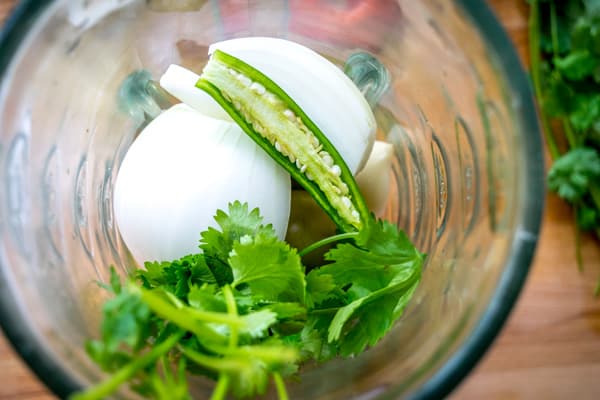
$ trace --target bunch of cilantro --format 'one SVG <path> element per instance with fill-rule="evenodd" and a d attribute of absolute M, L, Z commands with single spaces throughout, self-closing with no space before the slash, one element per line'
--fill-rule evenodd
<path fill-rule="evenodd" d="M 535 92 L 540 105 L 541 121 L 553 163 L 546 178 L 549 188 L 573 206 L 576 222 L 577 262 L 582 265 L 580 250 L 580 231 L 592 231 L 600 240 L 600 0 L 530 0 L 531 5 L 529 27 L 531 70 Z M 600 293 L 600 280 L 596 288 L 596 293 Z"/>
<path fill-rule="evenodd" d="M 340 242 L 325 255 L 325 265 L 307 271 L 297 250 L 278 239 L 272 225 L 264 225 L 258 209 L 249 210 L 248 204 L 231 203 L 227 212 L 217 211 L 215 219 L 220 229 L 211 228 L 201 233 L 200 252 L 171 262 L 151 262 L 123 283 L 113 269 L 111 283 L 104 287 L 115 295 L 104 304 L 100 339 L 87 343 L 87 352 L 109 375 L 107 380 L 71 398 L 80 400 L 104 399 L 124 386 L 147 398 L 177 400 L 191 399 L 187 384 L 190 376 L 200 375 L 217 381 L 211 399 L 223 399 L 229 394 L 239 397 L 248 397 L 265 393 L 272 381 L 280 399 L 288 399 L 284 378 L 294 375 L 302 363 L 309 360 L 325 361 L 334 357 L 356 355 L 376 343 L 402 314 L 420 280 L 424 255 L 418 252 L 404 233 L 391 224 L 372 217 L 360 232 L 339 235 Z"/>

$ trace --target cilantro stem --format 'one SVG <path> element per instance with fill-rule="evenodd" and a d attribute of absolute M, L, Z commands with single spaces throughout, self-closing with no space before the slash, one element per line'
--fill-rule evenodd
<path fill-rule="evenodd" d="M 579 146 L 579 142 L 576 137 L 575 133 L 571 124 L 567 118 L 563 118 L 562 121 L 563 128 L 565 133 L 565 136 L 570 147 L 570 148 L 574 148 Z"/>
<path fill-rule="evenodd" d="M 124 382 L 133 377 L 136 373 L 149 365 L 157 359 L 172 349 L 184 335 L 184 330 L 172 335 L 165 340 L 154 347 L 146 353 L 138 357 L 134 358 L 132 362 L 126 365 L 110 376 L 110 378 L 99 384 L 81 393 L 73 395 L 70 400 L 87 400 L 104 399 L 117 390 Z"/>
<path fill-rule="evenodd" d="M 229 385 L 230 380 L 229 375 L 225 374 L 226 373 L 221 373 L 218 380 L 210 399 L 213 400 L 220 400 L 224 399 L 227 393 Z"/>
<path fill-rule="evenodd" d="M 224 356 L 210 356 L 184 346 L 179 346 L 179 350 L 190 360 L 201 366 L 220 373 L 238 373 L 248 367 L 253 368 L 252 364 L 252 360 L 260 360 L 264 362 L 278 364 L 291 363 L 297 361 L 298 354 L 292 347 L 280 346 L 273 346 L 273 351 L 266 350 L 260 346 L 245 346 L 241 348 L 231 349 L 227 349 L 211 348 L 211 350 L 222 350 Z"/>
<path fill-rule="evenodd" d="M 346 232 L 348 233 L 337 234 L 318 241 L 308 246 L 302 250 L 298 253 L 300 257 L 304 257 L 304 256 L 321 247 L 331 243 L 343 240 L 350 239 L 354 238 L 358 236 L 358 232 Z"/>
<path fill-rule="evenodd" d="M 187 358 L 199 365 L 220 373 L 225 373 L 238 372 L 248 366 L 248 357 L 244 356 L 234 357 L 236 356 L 225 357 L 209 356 L 188 348 L 182 346 L 180 349 Z"/>
<path fill-rule="evenodd" d="M 219 313 L 208 313 L 186 307 L 182 308 L 177 308 L 153 291 L 143 289 L 139 289 L 143 300 L 151 310 L 161 317 L 172 322 L 179 327 L 193 333 L 204 340 L 219 343 L 224 342 L 225 338 L 203 322 L 222 323 L 232 326 L 238 322 L 237 320 Z"/>
<path fill-rule="evenodd" d="M 535 93 L 538 100 L 538 104 L 540 113 L 540 120 L 542 125 L 542 129 L 553 161 L 561 156 L 552 130 L 547 117 L 543 109 L 542 100 L 541 68 L 540 45 L 540 25 L 539 4 L 538 0 L 531 0 L 530 14 L 529 19 L 529 40 L 530 54 L 531 74 Z"/>
<path fill-rule="evenodd" d="M 226 356 L 239 357 L 250 357 L 272 363 L 292 363 L 298 360 L 298 354 L 295 348 L 290 346 L 270 345 L 272 346 L 249 345 L 233 348 L 226 348 L 215 345 L 216 346 L 211 346 L 211 350 L 217 353 L 220 353 Z"/>
<path fill-rule="evenodd" d="M 222 288 L 227 310 L 229 315 L 237 318 L 238 316 L 237 308 L 233 294 L 230 286 L 227 284 L 222 287 Z M 236 326 L 231 326 L 230 329 L 229 348 L 236 348 L 238 343 L 238 330 Z"/>
<path fill-rule="evenodd" d="M 554 58 L 559 56 L 558 26 L 557 23 L 556 6 L 554 1 L 550 1 L 550 15 L 551 33 L 551 37 L 553 53 Z"/>
<path fill-rule="evenodd" d="M 560 55 L 560 50 L 558 36 L 558 26 L 555 1 L 550 1 L 550 15 L 551 35 L 553 55 L 554 59 L 557 59 Z M 565 116 L 562 120 L 563 129 L 568 142 L 570 148 L 577 147 L 578 143 L 572 126 L 569 120 Z"/>
<path fill-rule="evenodd" d="M 589 187 L 589 192 L 591 196 L 593 202 L 596 208 L 596 209 L 600 211 L 600 186 L 593 184 Z M 600 235 L 598 235 L 598 238 L 600 238 Z"/>
<path fill-rule="evenodd" d="M 289 398 L 286 389 L 285 384 L 281 376 L 278 372 L 274 372 L 273 377 L 276 389 L 278 394 L 278 398 L 281 400 L 289 400 Z"/>

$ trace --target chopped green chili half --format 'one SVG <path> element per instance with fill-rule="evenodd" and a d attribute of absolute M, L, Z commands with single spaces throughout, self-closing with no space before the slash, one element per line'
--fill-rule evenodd
<path fill-rule="evenodd" d="M 317 126 L 283 89 L 262 73 L 239 59 L 217 49 L 212 55 L 196 85 L 215 99 L 241 128 L 248 135 L 294 178 L 299 184 L 303 186 L 343 232 L 350 232 L 360 230 L 369 217 L 369 210 L 352 174 L 341 155 Z"/>

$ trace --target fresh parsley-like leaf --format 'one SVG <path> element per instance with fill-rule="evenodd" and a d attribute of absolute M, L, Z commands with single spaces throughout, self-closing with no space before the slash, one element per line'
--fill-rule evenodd
<path fill-rule="evenodd" d="M 233 275 L 233 281 L 232 285 L 241 291 L 249 293 L 253 298 L 270 301 L 297 302 L 304 303 L 304 296 L 305 284 L 303 267 L 297 252 L 284 242 L 280 241 L 275 237 L 258 235 L 254 237 L 245 236 L 234 245 L 229 260 Z"/>
<path fill-rule="evenodd" d="M 269 237 L 278 238 L 272 225 L 263 225 L 263 220 L 257 208 L 249 210 L 248 203 L 243 204 L 238 201 L 229 204 L 228 213 L 222 210 L 218 210 L 215 216 L 215 220 L 221 229 L 220 231 L 211 227 L 207 230 L 201 233 L 200 247 L 205 255 L 212 257 L 226 263 L 234 244 L 238 242 L 243 236 L 263 235 Z"/>
<path fill-rule="evenodd" d="M 105 303 L 103 307 L 103 321 L 101 327 L 101 332 L 102 342 L 107 352 L 113 353 L 127 346 L 134 351 L 138 351 L 145 343 L 151 333 L 151 314 L 149 309 L 141 299 L 139 295 L 135 293 L 131 293 L 127 290 L 119 289 L 119 294 Z"/>
<path fill-rule="evenodd" d="M 577 223 L 579 227 L 583 230 L 591 230 L 600 225 L 600 211 L 592 206 L 588 206 L 586 203 L 581 206 L 576 208 L 576 213 Z"/>
<path fill-rule="evenodd" d="M 398 300 L 395 296 L 384 296 L 372 298 L 372 296 L 368 296 L 360 299 L 339 310 L 331 324 L 328 334 L 328 340 L 331 342 L 339 342 L 339 353 L 343 356 L 347 356 L 356 355 L 363 351 L 367 346 L 376 344 L 391 327 L 393 322 L 393 311 Z"/>
<path fill-rule="evenodd" d="M 240 334 L 246 334 L 254 339 L 268 336 L 267 331 L 271 326 L 277 322 L 277 314 L 267 309 L 264 309 L 259 311 L 254 312 L 241 316 L 243 323 L 242 327 L 239 331 Z"/>
<path fill-rule="evenodd" d="M 114 267 L 111 267 L 110 272 L 110 290 L 112 290 L 116 295 L 120 294 L 122 290 L 122 286 L 120 277 L 117 273 Z"/>
<path fill-rule="evenodd" d="M 589 191 L 591 185 L 597 185 L 600 180 L 600 154 L 595 149 L 589 148 L 576 148 L 571 150 L 560 158 L 555 161 L 550 170 L 548 176 L 548 185 L 551 190 L 559 194 L 559 196 L 573 203 L 579 202 Z"/>
<path fill-rule="evenodd" d="M 337 285 L 332 275 L 324 273 L 317 269 L 313 269 L 306 277 L 306 304 L 308 308 L 314 308 L 318 305 L 323 303 L 327 300 L 339 299 L 344 297 L 344 292 Z"/>
<path fill-rule="evenodd" d="M 167 282 L 164 275 L 164 269 L 172 264 L 169 262 L 161 262 L 156 261 L 152 262 L 144 262 L 144 269 L 138 269 L 135 273 L 136 277 L 141 280 L 144 286 L 149 289 L 166 284 Z"/>
<path fill-rule="evenodd" d="M 185 299 L 190 289 L 190 285 L 214 284 L 217 282 L 215 276 L 205 261 L 204 254 L 192 254 L 170 262 L 145 262 L 145 270 L 137 270 L 137 276 L 148 289 L 159 287 L 166 288 L 174 294 L 180 299 Z"/>
<path fill-rule="evenodd" d="M 573 101 L 574 108 L 570 112 L 568 115 L 568 120 L 576 131 L 583 132 L 593 128 L 600 120 L 600 94 L 596 93 L 578 93 Z M 576 147 L 577 143 L 573 143 L 572 147 Z"/>
<path fill-rule="evenodd" d="M 226 305 L 223 296 L 218 292 L 218 288 L 213 285 L 209 285 L 197 286 L 195 285 L 190 288 L 188 295 L 188 302 L 190 306 L 196 309 L 206 311 L 219 312 L 226 313 L 227 311 Z"/>
<path fill-rule="evenodd" d="M 374 345 L 386 334 L 405 306 L 404 297 L 409 292 L 411 296 L 419 281 L 421 270 L 415 269 L 412 279 L 402 281 L 371 293 L 354 301 L 348 305 L 339 309 L 335 315 L 328 330 L 328 342 L 340 342 L 340 353 L 345 356 L 357 354 L 363 351 L 367 345 Z"/>
<path fill-rule="evenodd" d="M 365 227 L 359 233 L 356 240 L 356 244 L 360 247 L 368 250 L 373 254 L 394 258 L 396 260 L 407 260 L 415 258 L 422 258 L 422 254 L 418 252 L 404 231 L 398 229 L 398 227 L 388 221 L 377 219 L 371 217 Z"/>
<path fill-rule="evenodd" d="M 333 312 L 329 311 L 324 313 L 313 313 L 309 314 L 307 321 L 303 329 L 299 334 L 286 338 L 291 344 L 298 346 L 300 353 L 301 360 L 309 360 L 313 359 L 320 362 L 330 360 L 338 355 L 338 348 L 337 344 L 331 343 L 327 340 L 328 331 L 335 309 Z"/>
<path fill-rule="evenodd" d="M 312 284 L 308 288 L 309 293 L 317 288 L 329 290 L 328 294 L 313 295 L 309 296 L 317 304 L 315 312 L 332 310 L 335 314 L 321 313 L 315 323 L 315 327 L 321 325 L 320 333 L 325 334 L 323 329 L 324 321 L 329 320 L 326 332 L 327 342 L 336 344 L 341 355 L 359 354 L 368 345 L 373 345 L 390 329 L 393 323 L 401 314 L 406 304 L 406 299 L 411 296 L 420 279 L 424 256 L 415 249 L 405 234 L 390 223 L 373 219 L 359 232 L 354 244 L 340 244 L 328 252 L 325 256 L 331 263 L 312 271 L 306 279 Z M 344 289 L 346 304 L 331 310 L 331 304 L 324 304 L 324 299 L 341 297 L 333 291 Z"/>
<path fill-rule="evenodd" d="M 593 55 L 586 49 L 573 52 L 562 58 L 558 58 L 554 60 L 555 66 L 567 79 L 575 81 L 580 81 L 593 75 L 600 63 L 600 59 Z"/>
<path fill-rule="evenodd" d="M 385 221 L 378 221 L 372 220 L 359 234 L 356 240 L 356 245 L 348 244 L 342 244 L 331 250 L 325 255 L 326 259 L 333 262 L 319 269 L 320 274 L 331 275 L 338 286 L 357 285 L 373 291 L 387 286 L 392 282 L 397 283 L 409 278 L 414 270 L 420 270 L 423 262 L 424 256 L 416 250 L 405 234 L 390 223 Z"/>

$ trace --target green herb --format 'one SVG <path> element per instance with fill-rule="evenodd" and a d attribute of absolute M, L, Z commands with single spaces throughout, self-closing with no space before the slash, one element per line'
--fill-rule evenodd
<path fill-rule="evenodd" d="M 529 27 L 531 70 L 535 92 L 540 106 L 542 125 L 553 162 L 548 175 L 548 187 L 573 206 L 576 220 L 576 242 L 578 263 L 581 268 L 579 230 L 593 232 L 600 240 L 600 3 L 596 0 L 529 0 L 531 5 Z M 600 294 L 600 280 L 595 293 Z"/>
<path fill-rule="evenodd" d="M 308 293 L 315 304 L 313 314 L 309 314 L 309 330 L 317 329 L 320 337 L 327 337 L 327 344 L 335 344 L 338 353 L 346 356 L 360 353 L 369 345 L 373 345 L 391 328 L 393 321 L 401 315 L 420 279 L 423 256 L 412 245 L 404 233 L 398 232 L 396 227 L 387 222 L 376 222 L 371 219 L 368 224 L 357 236 L 353 244 L 341 244 L 327 253 L 325 257 L 330 263 L 309 273 L 307 278 L 311 283 Z M 316 358 L 322 359 L 323 355 L 317 353 Z"/>
<path fill-rule="evenodd" d="M 370 218 L 365 228 L 326 253 L 328 263 L 306 274 L 297 251 L 278 239 L 272 227 L 263 225 L 257 209 L 250 210 L 246 204 L 233 202 L 227 212 L 218 211 L 215 218 L 221 228 L 203 232 L 200 247 L 208 250 L 209 256 L 203 253 L 187 256 L 173 262 L 149 263 L 122 285 L 113 268 L 110 289 L 115 296 L 104 305 L 101 339 L 88 342 L 87 353 L 111 376 L 104 382 L 72 397 L 84 400 L 105 398 L 128 382 L 129 388 L 148 398 L 163 399 L 190 399 L 185 374 L 206 376 L 217 381 L 212 399 L 223 399 L 228 392 L 237 397 L 247 397 L 265 393 L 271 379 L 280 399 L 288 398 L 282 378 L 295 374 L 302 362 L 312 359 L 323 361 L 334 357 L 358 354 L 379 340 L 402 313 L 419 281 L 424 257 L 394 225 Z"/>

